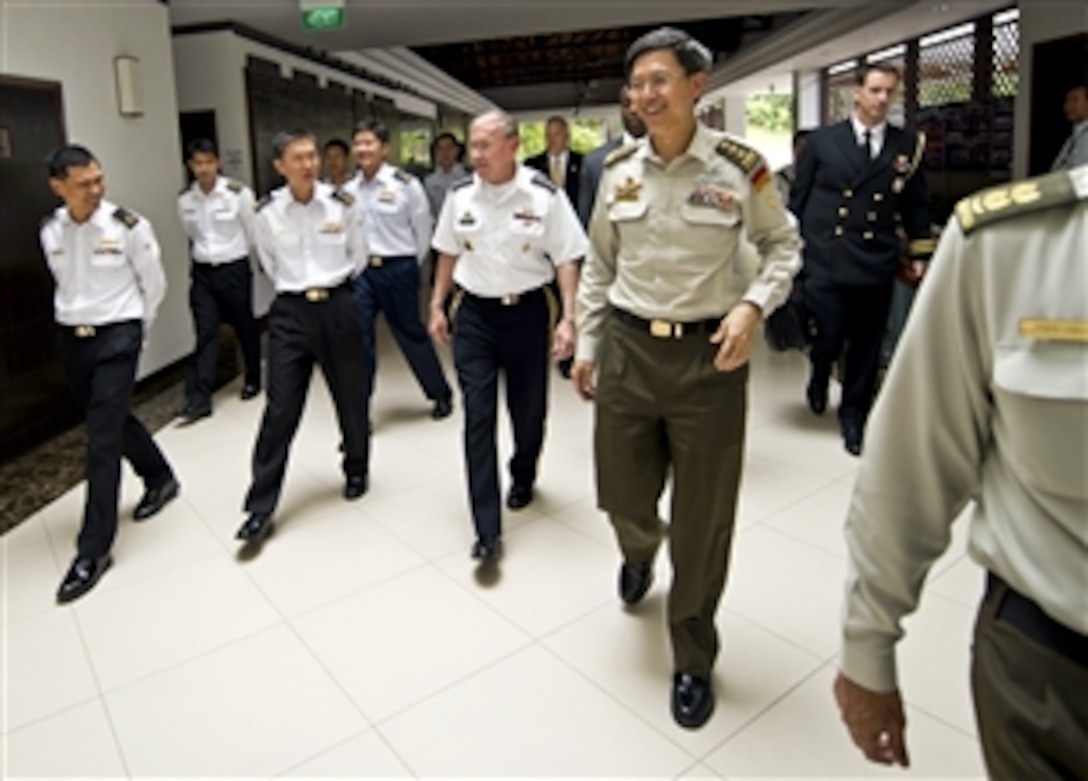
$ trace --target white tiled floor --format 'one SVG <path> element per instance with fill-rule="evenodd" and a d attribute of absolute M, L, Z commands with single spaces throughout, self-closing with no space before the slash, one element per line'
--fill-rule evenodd
<path fill-rule="evenodd" d="M 97 589 L 67 609 L 53 605 L 53 591 L 70 558 L 82 500 L 78 487 L 1 539 L 3 572 L 2 777 L 237 777 L 586 776 L 623 778 L 882 777 L 890 773 L 862 761 L 841 727 L 831 697 L 845 556 L 841 526 L 857 463 L 843 452 L 832 415 L 816 420 L 802 406 L 805 366 L 800 356 L 757 354 L 752 381 L 748 452 L 730 580 L 719 616 L 724 648 L 715 673 L 719 704 L 712 720 L 698 733 L 679 730 L 669 716 L 670 659 L 663 620 L 669 564 L 660 556 L 657 584 L 642 607 L 625 612 L 614 595 L 618 556 L 609 526 L 594 506 L 590 410 L 553 374 L 550 425 L 536 503 L 506 518 L 506 553 L 498 578 L 478 578 L 467 553 L 472 539 L 460 444 L 460 412 L 436 424 L 398 353 L 384 349 L 376 400 L 371 493 L 355 504 L 341 500 L 335 418 L 323 382 L 316 378 L 291 459 L 276 534 L 254 560 L 239 559 L 234 539 L 263 400 L 241 403 L 233 386 L 218 397 L 215 417 L 190 428 L 169 427 L 157 435 L 183 482 L 182 496 L 145 525 L 122 521 L 113 568 Z M 964 555 L 964 528 L 958 528 L 900 651 L 914 767 L 902 777 L 983 777 L 968 695 L 967 666 L 970 626 L 982 579 Z M 126 472 L 122 511 L 129 514 L 139 492 L 137 481 Z M 500 459 L 509 455 L 509 432 L 503 419 Z"/>

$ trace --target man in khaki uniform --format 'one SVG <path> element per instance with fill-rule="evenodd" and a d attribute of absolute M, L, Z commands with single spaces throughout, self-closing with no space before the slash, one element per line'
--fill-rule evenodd
<path fill-rule="evenodd" d="M 902 635 L 901 618 L 915 609 L 928 568 L 949 544 L 951 522 L 970 499 L 976 501 L 970 536 L 970 556 L 987 570 L 987 590 L 978 615 L 973 644 L 972 684 L 981 741 L 990 777 L 1004 779 L 1088 779 L 1088 386 L 1088 165 L 1070 171 L 990 189 L 961 202 L 943 236 L 877 405 L 845 530 L 850 550 L 841 669 L 834 691 L 855 744 L 875 763 L 908 765 L 903 712 L 896 676 L 895 645 Z"/>
<path fill-rule="evenodd" d="M 646 123 L 649 138 L 616 150 L 607 160 L 590 226 L 591 245 L 581 279 L 577 310 L 578 342 L 572 380 L 583 398 L 596 398 L 595 447 L 599 506 L 610 515 L 624 559 L 620 572 L 620 596 L 630 606 L 640 601 L 651 584 L 653 560 L 663 535 L 656 508 L 668 473 L 674 475 L 669 546 L 675 575 L 668 604 L 675 672 L 672 699 L 673 716 L 683 727 L 700 728 L 712 714 L 714 698 L 710 677 L 719 646 L 714 617 L 725 580 L 741 468 L 746 406 L 747 362 L 753 337 L 761 318 L 784 300 L 800 264 L 799 243 L 762 157 L 733 137 L 698 124 L 693 107 L 705 88 L 711 58 L 707 49 L 679 30 L 663 28 L 638 39 L 627 53 L 626 73 L 635 109 Z M 762 261 L 754 282 L 737 263 L 744 234 L 758 249 Z"/>

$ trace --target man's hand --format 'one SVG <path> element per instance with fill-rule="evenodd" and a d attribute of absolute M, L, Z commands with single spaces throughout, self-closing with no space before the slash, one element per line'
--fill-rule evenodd
<path fill-rule="evenodd" d="M 898 690 L 885 693 L 872 692 L 839 673 L 834 684 L 834 694 L 843 721 L 847 726 L 853 741 L 869 760 L 878 764 L 909 766 L 909 759 L 905 743 L 905 717 L 901 698 Z"/>
<path fill-rule="evenodd" d="M 571 382 L 576 392 L 583 400 L 590 401 L 595 397 L 596 389 L 594 380 L 595 366 L 594 362 L 582 361 L 575 361 L 571 370 Z"/>
<path fill-rule="evenodd" d="M 450 343 L 449 322 L 442 307 L 432 305 L 430 311 L 428 331 L 433 341 L 446 346 Z"/>
<path fill-rule="evenodd" d="M 751 302 L 741 302 L 724 317 L 719 328 L 710 338 L 711 343 L 721 345 L 713 363 L 719 371 L 726 372 L 734 370 L 745 364 L 749 360 L 754 333 L 761 319 L 761 310 Z"/>
<path fill-rule="evenodd" d="M 553 358 L 560 361 L 568 358 L 572 356 L 575 348 L 575 329 L 573 323 L 569 320 L 564 319 L 557 324 L 554 334 L 552 352 Z"/>

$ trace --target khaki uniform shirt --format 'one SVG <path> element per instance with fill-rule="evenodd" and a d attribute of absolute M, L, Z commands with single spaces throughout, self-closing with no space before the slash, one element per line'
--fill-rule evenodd
<path fill-rule="evenodd" d="M 761 156 L 734 137 L 699 124 L 687 151 L 667 165 L 654 153 L 648 138 L 614 152 L 606 163 L 589 229 L 590 247 L 580 280 L 577 312 L 578 340 L 576 359 L 595 362 L 602 327 L 611 305 L 644 318 L 684 322 L 722 317 L 742 300 L 751 301 L 767 315 L 788 296 L 793 277 L 800 268 L 800 240 L 779 198 L 771 174 Z M 737 261 L 745 233 L 762 258 L 755 280 Z"/>
<path fill-rule="evenodd" d="M 938 247 L 867 430 L 866 447 L 847 520 L 850 572 L 847 583 L 841 671 L 864 687 L 885 692 L 897 687 L 894 647 L 901 635 L 900 619 L 915 609 L 928 568 L 949 544 L 951 523 L 969 500 L 976 500 L 969 538 L 970 557 L 1036 603 L 1052 618 L 1079 633 L 1088 634 L 1088 201 L 1088 165 L 1077 169 L 988 190 L 961 202 Z"/>

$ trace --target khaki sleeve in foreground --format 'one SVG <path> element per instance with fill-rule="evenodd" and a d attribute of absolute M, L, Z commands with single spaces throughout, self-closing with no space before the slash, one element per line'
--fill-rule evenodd
<path fill-rule="evenodd" d="M 616 264 L 618 249 L 618 235 L 608 216 L 607 198 L 598 197 L 589 225 L 589 245 L 578 286 L 576 316 L 577 344 L 574 358 L 579 361 L 595 362 L 603 325 L 608 309 L 608 292 L 616 277 Z M 607 179 L 607 171 L 601 180 Z"/>
<path fill-rule="evenodd" d="M 749 286 L 743 298 L 759 307 L 765 318 L 788 298 L 794 278 L 801 268 L 801 241 L 796 228 L 780 199 L 772 177 L 762 162 L 764 174 L 753 179 L 747 210 L 747 232 L 761 259 L 756 278 Z"/>
<path fill-rule="evenodd" d="M 953 219 L 946 230 L 910 318 L 868 428 L 865 449 L 846 523 L 849 564 L 843 618 L 842 673 L 869 690 L 885 692 L 898 688 L 895 645 L 902 636 L 901 620 L 916 608 L 927 570 L 949 545 L 952 522 L 969 500 L 977 495 L 982 464 L 989 443 L 990 411 L 988 391 L 991 348 L 985 330 L 981 299 L 981 266 L 987 259 L 972 252 L 972 242 Z"/>

